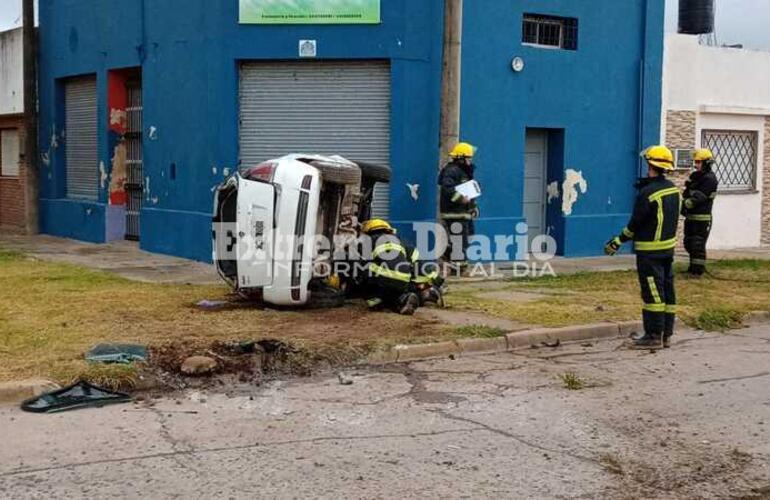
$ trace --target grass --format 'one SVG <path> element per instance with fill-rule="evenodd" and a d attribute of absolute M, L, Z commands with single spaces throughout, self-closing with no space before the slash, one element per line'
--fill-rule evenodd
<path fill-rule="evenodd" d="M 586 382 L 574 372 L 568 372 L 559 375 L 559 378 L 562 382 L 565 388 L 569 390 L 581 390 L 586 387 Z"/>
<path fill-rule="evenodd" d="M 693 326 L 701 330 L 708 331 L 726 331 L 730 329 L 739 328 L 742 324 L 742 319 L 744 315 L 740 312 L 732 309 L 716 308 L 718 309 L 707 309 L 702 311 L 692 320 Z"/>
<path fill-rule="evenodd" d="M 495 327 L 491 327 L 484 325 L 471 325 L 458 327 L 453 331 L 457 337 L 464 338 L 497 338 L 505 335 L 506 333 L 503 329 Z"/>
<path fill-rule="evenodd" d="M 135 388 L 138 382 L 138 367 L 133 364 L 108 364 L 86 363 L 82 366 L 72 365 L 59 371 L 55 377 L 64 384 L 76 382 L 82 380 L 86 381 L 98 386 L 117 391 L 129 392 Z"/>
<path fill-rule="evenodd" d="M 224 286 L 161 285 L 135 282 L 106 273 L 72 265 L 47 262 L 0 249 L 0 381 L 40 377 L 66 383 L 78 378 L 116 384 L 124 389 L 131 386 L 134 375 L 120 367 L 98 368 L 84 362 L 84 355 L 94 344 L 105 342 L 136 343 L 152 346 L 171 342 L 199 347 L 202 355 L 213 341 L 235 341 L 274 338 L 290 343 L 301 353 L 295 362 L 311 364 L 320 361 L 334 364 L 344 364 L 361 358 L 373 350 L 398 344 L 419 343 L 457 338 L 469 332 L 457 332 L 440 323 L 385 312 L 373 314 L 361 303 L 330 310 L 284 310 L 264 309 L 246 304 L 218 311 L 202 311 L 194 305 L 202 299 L 227 300 L 230 291 Z"/>
<path fill-rule="evenodd" d="M 495 316 L 527 324 L 554 327 L 608 321 L 634 320 L 640 318 L 641 303 L 638 280 L 635 270 L 612 272 L 586 272 L 550 277 L 519 279 L 508 282 L 501 291 L 522 292 L 535 292 L 544 296 L 540 299 L 532 301 L 511 301 L 481 297 L 483 290 L 476 285 L 452 287 L 452 294 L 447 297 L 449 306 L 455 309 L 483 311 Z M 677 277 L 676 281 L 679 315 L 689 326 L 710 330 L 722 330 L 739 326 L 742 316 L 753 310 L 768 310 L 770 302 L 770 261 L 748 259 L 714 262 L 709 265 L 710 273 L 699 280 L 682 276 L 683 266 L 676 264 Z"/>

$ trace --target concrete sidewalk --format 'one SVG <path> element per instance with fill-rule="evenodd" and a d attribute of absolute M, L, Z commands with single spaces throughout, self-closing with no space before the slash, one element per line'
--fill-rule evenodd
<path fill-rule="evenodd" d="M 107 244 L 95 244 L 45 235 L 27 236 L 0 234 L 0 248 L 21 252 L 45 261 L 74 264 L 113 273 L 125 278 L 141 282 L 183 284 L 222 284 L 213 265 L 165 255 L 151 253 L 140 250 L 137 243 L 126 241 L 115 242 Z"/>
<path fill-rule="evenodd" d="M 19 251 L 43 260 L 75 264 L 110 272 L 129 279 L 145 282 L 189 284 L 221 284 L 220 280 L 213 265 L 164 255 L 141 251 L 136 243 L 123 241 L 106 244 L 95 244 L 44 235 L 26 236 L 0 234 L 0 248 Z M 635 257 L 631 255 L 621 255 L 613 257 L 565 258 L 557 257 L 548 262 L 557 275 L 601 271 L 607 272 L 635 269 Z M 546 265 L 543 261 L 526 263 L 500 263 L 493 266 L 484 265 L 485 272 L 475 277 L 463 278 L 458 281 L 467 282 L 511 278 L 517 269 L 521 271 L 528 270 L 527 276 L 536 275 Z M 714 260 L 727 259 L 755 259 L 770 260 L 770 247 L 709 251 L 709 258 Z M 687 255 L 681 252 L 676 259 L 686 263 Z"/>

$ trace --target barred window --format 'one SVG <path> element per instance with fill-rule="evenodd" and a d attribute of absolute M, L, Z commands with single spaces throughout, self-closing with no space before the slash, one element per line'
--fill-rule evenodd
<path fill-rule="evenodd" d="M 578 19 L 572 18 L 531 14 L 524 14 L 523 23 L 522 42 L 526 44 L 544 47 L 557 48 L 569 50 L 577 50 L 578 32 Z"/>
<path fill-rule="evenodd" d="M 692 159 L 693 149 L 675 149 L 675 168 L 678 170 L 690 170 L 693 166 L 693 157 Z"/>
<path fill-rule="evenodd" d="M 714 154 L 716 163 L 715 172 L 720 184 L 719 191 L 754 191 L 756 187 L 757 165 L 757 149 L 758 135 L 756 131 L 741 131 L 703 130 L 702 135 L 702 146 L 711 150 Z"/>
<path fill-rule="evenodd" d="M 5 129 L 0 131 L 0 176 L 18 177 L 19 173 L 20 150 L 20 146 L 18 130 L 14 129 Z"/>

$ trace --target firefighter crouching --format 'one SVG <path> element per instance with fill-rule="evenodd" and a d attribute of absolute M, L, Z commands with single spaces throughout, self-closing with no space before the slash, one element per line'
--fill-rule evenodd
<path fill-rule="evenodd" d="M 419 275 L 420 283 L 419 287 L 415 280 L 420 272 L 415 264 L 419 262 L 419 255 L 416 250 L 406 248 L 396 234 L 396 230 L 386 221 L 379 219 L 373 219 L 362 224 L 361 232 L 372 239 L 372 253 L 366 264 L 366 274 L 363 280 L 362 287 L 367 306 L 371 309 L 387 308 L 410 317 L 424 302 L 433 301 L 432 282 L 437 276 L 431 274 Z"/>
<path fill-rule="evenodd" d="M 438 181 L 440 193 L 440 219 L 449 237 L 449 245 L 444 256 L 444 261 L 451 262 L 461 268 L 466 266 L 466 254 L 470 238 L 475 234 L 474 220 L 479 214 L 476 202 L 467 198 L 456 191 L 457 186 L 473 180 L 475 167 L 473 160 L 476 148 L 469 143 L 458 143 L 450 153 L 450 162 L 445 165 L 440 172 Z M 452 243 L 452 235 L 461 235 L 462 247 L 457 249 Z"/>
<path fill-rule="evenodd" d="M 684 245 L 690 257 L 690 264 L 687 272 L 694 276 L 702 276 L 706 269 L 706 246 L 712 225 L 712 210 L 718 187 L 718 181 L 713 169 L 715 163 L 713 153 L 707 149 L 698 149 L 693 154 L 695 170 L 685 184 L 684 199 L 682 210 L 682 214 L 685 218 L 684 233 Z"/>
<path fill-rule="evenodd" d="M 620 235 L 613 238 L 605 245 L 605 254 L 614 255 L 625 241 L 633 240 L 637 261 L 637 268 L 643 303 L 643 313 L 644 335 L 634 340 L 634 348 L 645 349 L 670 346 L 670 339 L 674 333 L 676 306 L 673 266 L 674 253 L 677 242 L 677 230 L 681 201 L 680 191 L 664 174 L 674 169 L 673 153 L 666 146 L 652 146 L 642 153 L 648 164 L 648 177 L 640 180 L 637 186 L 639 190 L 631 219 Z"/>

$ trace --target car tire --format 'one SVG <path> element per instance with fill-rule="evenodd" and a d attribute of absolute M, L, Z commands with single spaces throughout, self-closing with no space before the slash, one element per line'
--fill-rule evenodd
<path fill-rule="evenodd" d="M 309 163 L 319 170 L 324 182 L 336 183 L 336 184 L 360 186 L 362 177 L 361 169 L 355 165 L 343 163 L 316 161 Z"/>
<path fill-rule="evenodd" d="M 345 293 L 339 289 L 328 286 L 323 286 L 311 291 L 307 305 L 308 308 L 313 309 L 321 309 L 336 308 L 344 306 L 346 298 Z"/>
<path fill-rule="evenodd" d="M 390 183 L 392 175 L 390 167 L 363 162 L 356 162 L 360 168 L 365 181 L 385 183 Z"/>

